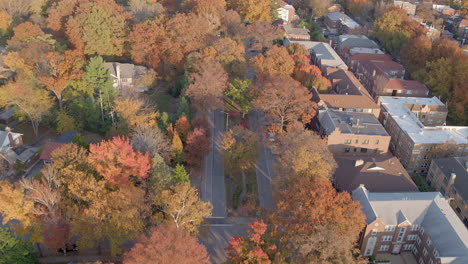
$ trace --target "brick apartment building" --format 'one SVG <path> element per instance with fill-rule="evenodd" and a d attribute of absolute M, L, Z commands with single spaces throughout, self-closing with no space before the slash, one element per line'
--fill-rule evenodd
<path fill-rule="evenodd" d="M 325 72 L 327 68 L 338 68 L 346 70 L 348 69 L 348 67 L 338 54 L 337 54 L 329 44 L 324 42 L 308 41 L 297 41 L 286 38 L 284 41 L 284 44 L 286 47 L 293 43 L 297 43 L 302 45 L 309 51 L 311 56 L 312 62 L 320 68 L 322 72 Z"/>
<path fill-rule="evenodd" d="M 283 25 L 283 28 L 285 32 L 285 37 L 291 40 L 310 40 L 310 37 L 309 30 L 304 27 L 294 27 L 288 24 L 287 25 Z"/>
<path fill-rule="evenodd" d="M 342 32 L 347 34 L 364 35 L 367 33 L 367 29 L 361 26 L 361 25 L 345 14 L 340 12 L 334 12 L 326 14 L 324 22 L 329 32 L 333 34 L 340 34 Z"/>
<path fill-rule="evenodd" d="M 338 54 L 346 61 L 351 56 L 358 53 L 383 54 L 383 52 L 379 48 L 378 44 L 363 35 L 351 35 L 345 34 L 347 35 L 340 35 L 337 39 L 333 44 L 334 47 Z"/>
<path fill-rule="evenodd" d="M 376 53 L 378 54 L 364 53 L 360 53 L 352 55 L 345 59 L 345 61 L 348 65 L 350 70 L 355 73 L 358 74 L 358 66 L 360 66 L 363 62 L 368 61 L 392 61 L 392 57 L 389 55 Z"/>
<path fill-rule="evenodd" d="M 352 192 L 353 199 L 361 203 L 366 219 L 366 225 L 360 236 L 358 244 L 363 256 L 375 256 L 380 253 L 400 254 L 402 252 L 412 252 L 418 264 L 468 264 L 468 231 L 442 195 L 437 192 L 394 192 L 388 193 L 380 192 L 369 192 L 363 185 Z"/>
<path fill-rule="evenodd" d="M 330 151 L 335 154 L 348 155 L 376 155 L 388 152 L 390 137 L 374 115 L 369 113 L 348 112 L 336 111 L 331 109 L 319 110 L 319 133 L 323 136 L 327 137 L 327 143 Z"/>
<path fill-rule="evenodd" d="M 379 97 L 378 103 L 381 107 L 381 111 L 379 119 L 387 131 L 391 136 L 390 149 L 393 153 L 398 158 L 409 173 L 417 173 L 426 174 L 432 158 L 463 156 L 468 154 L 468 127 L 454 126 L 441 126 L 445 121 L 447 114 L 447 110 L 444 104 L 436 98 L 386 97 Z"/>
<path fill-rule="evenodd" d="M 456 157 L 437 159 L 433 159 L 430 166 L 426 179 L 430 185 L 437 191 L 438 191 L 447 198 L 457 214 L 468 229 L 468 156 Z"/>
<path fill-rule="evenodd" d="M 327 68 L 326 76 L 330 81 L 332 85 L 332 89 L 330 93 L 326 94 L 319 94 L 320 99 L 319 106 L 322 105 L 327 108 L 339 111 L 372 113 L 378 118 L 380 111 L 380 106 L 377 105 L 367 91 L 357 79 L 350 71 L 333 68 Z"/>

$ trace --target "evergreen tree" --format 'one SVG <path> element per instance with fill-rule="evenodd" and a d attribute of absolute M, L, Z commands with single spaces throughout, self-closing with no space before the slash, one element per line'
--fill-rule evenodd
<path fill-rule="evenodd" d="M 0 264 L 8 264 L 12 263 L 19 264 L 29 264 L 37 262 L 36 258 L 33 254 L 33 247 L 19 238 L 12 235 L 9 229 L 4 228 L 0 228 Z"/>
<path fill-rule="evenodd" d="M 177 164 L 173 172 L 174 181 L 177 183 L 184 182 L 189 182 L 189 176 L 187 172 L 186 171 L 184 166 L 180 164 Z"/>

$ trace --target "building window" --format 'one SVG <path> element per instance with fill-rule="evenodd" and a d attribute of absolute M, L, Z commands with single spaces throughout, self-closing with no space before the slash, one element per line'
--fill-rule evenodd
<path fill-rule="evenodd" d="M 434 248 L 433 253 L 434 257 L 437 257 L 435 258 L 439 257 L 439 255 L 438 251 Z"/>
<path fill-rule="evenodd" d="M 428 155 L 424 155 L 423 159 L 426 160 L 428 160 Z"/>
<path fill-rule="evenodd" d="M 424 229 L 422 226 L 419 230 L 421 235 L 424 235 Z"/>
<path fill-rule="evenodd" d="M 387 232 L 395 231 L 396 227 L 397 226 L 391 225 L 386 225 L 384 231 Z"/>
<path fill-rule="evenodd" d="M 418 263 L 421 264 L 425 264 L 424 260 L 421 258 L 420 258 Z"/>
<path fill-rule="evenodd" d="M 380 141 L 377 139 L 375 143 L 375 144 L 379 144 Z"/>
<path fill-rule="evenodd" d="M 428 253 L 427 249 L 424 247 L 423 249 L 423 253 L 424 257 L 426 257 Z"/>
<path fill-rule="evenodd" d="M 365 255 L 365 256 L 369 256 L 371 253 L 371 249 L 367 249 Z"/>
<path fill-rule="evenodd" d="M 363 144 L 369 144 L 369 140 L 367 139 L 363 141 Z"/>
<path fill-rule="evenodd" d="M 386 236 L 382 236 L 382 240 L 383 242 L 392 241 L 392 237 L 394 236 L 388 235 L 384 235 Z"/>
<path fill-rule="evenodd" d="M 374 153 L 377 153 L 379 150 L 378 149 L 374 149 Z"/>
<path fill-rule="evenodd" d="M 357 139 L 356 138 L 355 143 L 358 144 L 359 140 Z"/>
<path fill-rule="evenodd" d="M 413 246 L 412 251 L 414 255 L 418 255 L 418 251 L 416 247 L 414 247 Z"/>
<path fill-rule="evenodd" d="M 429 264 L 434 264 L 433 260 L 431 258 L 429 261 Z"/>
<path fill-rule="evenodd" d="M 416 240 L 416 244 L 417 242 L 418 246 L 420 245 L 421 241 L 420 237 L 417 237 Z"/>
<path fill-rule="evenodd" d="M 389 249 L 389 245 L 382 245 L 379 247 L 379 251 L 388 251 Z"/>
<path fill-rule="evenodd" d="M 344 148 L 344 152 L 347 153 L 351 152 L 350 151 L 350 148 Z"/>
<path fill-rule="evenodd" d="M 428 163 L 423 163 L 421 166 L 421 168 L 427 168 L 428 167 Z"/>
<path fill-rule="evenodd" d="M 410 229 L 412 231 L 418 231 L 419 227 L 419 225 L 412 225 Z"/>
<path fill-rule="evenodd" d="M 429 248 L 432 244 L 432 243 L 430 239 L 428 238 L 426 242 L 426 244 Z"/>
<path fill-rule="evenodd" d="M 350 139 L 346 139 L 345 142 L 345 144 L 351 144 L 351 140 Z"/>
<path fill-rule="evenodd" d="M 367 153 L 367 150 L 369 149 L 365 148 L 361 148 L 360 152 L 363 153 Z"/>
<path fill-rule="evenodd" d="M 404 250 L 412 250 L 414 245 L 412 244 L 405 244 L 403 247 Z"/>
<path fill-rule="evenodd" d="M 372 235 L 376 235 L 377 233 L 377 229 L 372 229 L 371 234 Z"/>
<path fill-rule="evenodd" d="M 407 238 L 408 241 L 412 241 L 416 240 L 417 235 L 408 235 Z"/>

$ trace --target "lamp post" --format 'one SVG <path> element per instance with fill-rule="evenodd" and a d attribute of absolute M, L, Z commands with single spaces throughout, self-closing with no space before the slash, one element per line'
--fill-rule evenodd
<path fill-rule="evenodd" d="M 229 113 L 225 111 L 223 111 L 221 110 L 222 113 L 226 114 L 226 131 L 228 131 L 228 125 L 229 117 Z"/>

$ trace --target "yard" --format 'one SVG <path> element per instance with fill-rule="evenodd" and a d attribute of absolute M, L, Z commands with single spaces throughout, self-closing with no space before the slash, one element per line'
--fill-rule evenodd
<path fill-rule="evenodd" d="M 53 130 L 43 126 L 39 126 L 39 135 L 37 138 L 35 135 L 32 127 L 30 122 L 25 121 L 20 123 L 12 128 L 12 132 L 19 133 L 23 134 L 22 138 L 23 140 L 23 144 L 27 144 L 30 145 L 34 143 L 37 143 L 36 140 L 40 139 L 41 142 L 45 140 L 47 141 L 49 139 L 54 139 L 58 137 L 57 133 Z"/>

